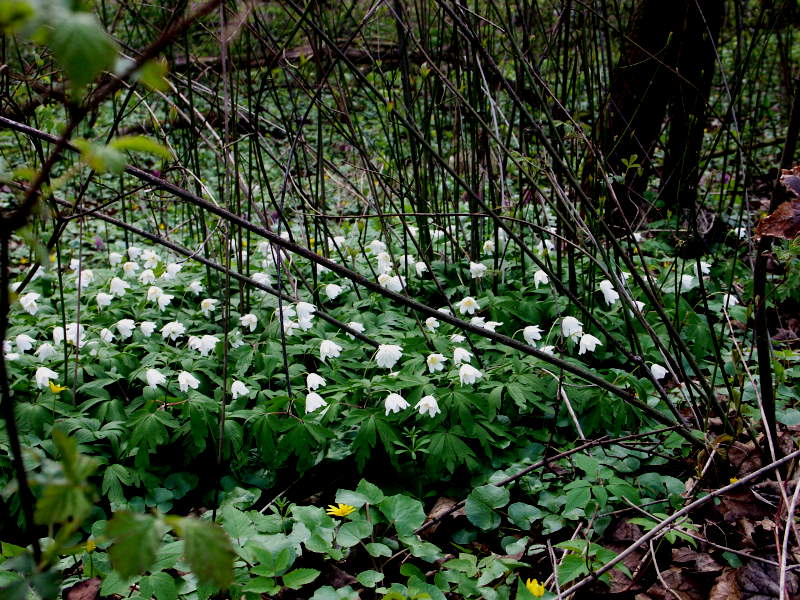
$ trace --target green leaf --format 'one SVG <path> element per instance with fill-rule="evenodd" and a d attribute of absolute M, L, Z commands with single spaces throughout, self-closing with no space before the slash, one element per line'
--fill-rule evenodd
<path fill-rule="evenodd" d="M 139 584 L 140 588 L 140 593 L 143 598 L 148 598 L 155 596 L 157 600 L 177 600 L 177 590 L 174 579 L 167 573 L 160 571 L 146 577 L 142 578 Z"/>
<path fill-rule="evenodd" d="M 362 479 L 357 486 L 356 491 L 366 497 L 369 503 L 375 505 L 379 504 L 384 499 L 384 495 L 379 487 L 363 479 Z"/>
<path fill-rule="evenodd" d="M 114 138 L 108 145 L 116 150 L 123 151 L 140 152 L 155 155 L 167 159 L 172 159 L 172 152 L 165 146 L 146 136 L 140 135 L 131 135 Z"/>
<path fill-rule="evenodd" d="M 80 486 L 69 484 L 51 484 L 46 486 L 42 495 L 37 501 L 34 518 L 37 524 L 52 525 L 73 520 L 77 522 L 82 522 L 92 509 L 93 504 L 88 500 L 85 492 Z"/>
<path fill-rule="evenodd" d="M 302 568 L 291 571 L 282 577 L 285 586 L 295 590 L 315 580 L 319 576 L 320 572 L 319 570 L 307 568 Z"/>
<path fill-rule="evenodd" d="M 275 583 L 274 579 L 265 577 L 258 577 L 248 582 L 243 589 L 243 591 L 261 594 L 269 594 L 271 595 L 276 593 L 282 588 Z"/>
<path fill-rule="evenodd" d="M 185 541 L 185 546 L 184 550 L 186 559 L 201 584 L 208 584 L 220 589 L 227 589 L 233 581 L 233 566 L 234 554 L 229 538 L 221 527 L 215 523 L 187 517 L 180 520 L 178 532 Z"/>
<path fill-rule="evenodd" d="M 543 515 L 542 511 L 536 507 L 529 504 L 516 502 L 510 505 L 508 511 L 509 520 L 518 527 L 525 530 L 529 529 L 533 522 L 541 519 Z"/>
<path fill-rule="evenodd" d="M 54 24 L 47 43 L 57 61 L 71 82 L 74 89 L 82 88 L 94 80 L 103 71 L 112 67 L 116 60 L 117 52 L 114 42 L 106 33 L 95 16 L 87 12 L 62 12 Z"/>
<path fill-rule="evenodd" d="M 570 490 L 566 495 L 566 500 L 564 508 L 564 512 L 567 513 L 577 508 L 584 509 L 590 500 L 591 498 L 591 492 L 589 487 L 580 487 Z"/>
<path fill-rule="evenodd" d="M 166 60 L 162 59 L 153 59 L 145 62 L 138 71 L 136 78 L 144 85 L 152 90 L 164 92 L 170 88 L 166 78 L 168 71 L 168 66 Z"/>
<path fill-rule="evenodd" d="M 413 534 L 414 530 L 424 522 L 425 516 L 421 502 L 405 495 L 395 495 L 384 498 L 380 503 L 379 508 L 388 520 L 394 524 L 398 532 L 402 536 Z"/>
<path fill-rule="evenodd" d="M 376 557 L 382 556 L 386 557 L 390 557 L 392 553 L 391 549 L 387 545 L 380 543 L 368 543 L 365 547 L 367 551 L 371 556 Z"/>
<path fill-rule="evenodd" d="M 125 579 L 140 574 L 149 569 L 152 565 L 161 542 L 161 533 L 155 518 L 149 515 L 136 514 L 126 511 L 121 511 L 116 513 L 106 526 L 106 535 L 114 542 L 109 551 L 112 564 L 115 570 Z"/>
<path fill-rule="evenodd" d="M 374 587 L 378 583 L 383 580 L 385 574 L 372 570 L 368 570 L 360 573 L 356 576 L 356 580 L 364 586 L 370 588 Z"/>
<path fill-rule="evenodd" d="M 465 509 L 468 520 L 473 524 L 482 529 L 487 530 L 497 528 L 500 524 L 500 517 L 494 510 L 505 506 L 509 500 L 509 493 L 507 489 L 491 485 L 486 485 L 477 488 L 469 495 L 466 501 Z"/>
<path fill-rule="evenodd" d="M 336 542 L 343 547 L 351 547 L 356 545 L 363 539 L 371 535 L 373 528 L 371 523 L 365 520 L 356 520 L 343 523 L 339 528 L 336 537 Z"/>
<path fill-rule="evenodd" d="M 6 33 L 13 33 L 22 28 L 35 14 L 34 9 L 27 0 L 4 0 L 0 2 L 0 30 Z"/>

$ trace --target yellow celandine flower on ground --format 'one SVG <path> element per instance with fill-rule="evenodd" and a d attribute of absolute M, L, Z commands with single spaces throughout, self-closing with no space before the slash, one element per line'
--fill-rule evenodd
<path fill-rule="evenodd" d="M 58 394 L 59 393 L 67 389 L 67 387 L 65 386 L 61 386 L 57 384 L 55 384 L 51 381 L 48 381 L 49 387 L 52 393 Z"/>
<path fill-rule="evenodd" d="M 544 585 L 539 583 L 537 579 L 527 579 L 525 584 L 527 589 L 530 593 L 536 597 L 540 597 L 544 595 L 545 590 Z"/>
<path fill-rule="evenodd" d="M 96 549 L 96 545 L 94 541 L 90 539 L 85 543 L 85 550 L 87 553 L 91 553 Z"/>
<path fill-rule="evenodd" d="M 329 505 L 326 511 L 328 515 L 340 517 L 344 517 L 350 514 L 357 509 L 353 506 L 341 503 L 338 503 L 338 505 Z"/>
<path fill-rule="evenodd" d="M 731 477 L 729 481 L 731 485 L 738 482 L 738 478 L 734 477 Z"/>

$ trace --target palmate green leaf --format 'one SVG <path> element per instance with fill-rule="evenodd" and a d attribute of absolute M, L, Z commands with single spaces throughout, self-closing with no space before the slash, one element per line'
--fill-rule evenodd
<path fill-rule="evenodd" d="M 54 23 L 47 42 L 55 58 L 76 90 L 82 88 L 94 80 L 103 71 L 112 67 L 117 57 L 117 49 L 112 39 L 108 36 L 95 16 L 87 12 L 76 12 L 64 11 Z"/>
<path fill-rule="evenodd" d="M 184 550 L 186 559 L 198 580 L 202 584 L 210 585 L 220 589 L 227 589 L 233 581 L 233 563 L 235 555 L 228 537 L 218 524 L 188 517 L 180 520 L 180 524 L 177 529 L 185 543 Z"/>
<path fill-rule="evenodd" d="M 156 556 L 157 551 L 161 543 L 161 529 L 155 517 L 148 515 L 137 514 L 126 511 L 121 511 L 116 513 L 106 526 L 106 534 L 113 542 L 109 551 L 113 568 L 125 579 L 142 573 L 150 568 Z"/>
<path fill-rule="evenodd" d="M 500 524 L 500 517 L 494 510 L 505 506 L 509 500 L 509 493 L 507 489 L 491 485 L 486 485 L 477 488 L 469 495 L 466 501 L 465 509 L 468 520 L 473 524 L 482 529 L 487 530 L 497 528 Z"/>

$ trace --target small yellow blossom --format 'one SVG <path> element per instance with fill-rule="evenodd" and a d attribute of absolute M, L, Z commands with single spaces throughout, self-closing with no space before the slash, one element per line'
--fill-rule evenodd
<path fill-rule="evenodd" d="M 48 381 L 49 389 L 50 387 L 51 392 L 57 394 L 63 391 L 68 388 L 65 386 L 61 386 L 57 384 L 55 384 L 51 381 Z"/>
<path fill-rule="evenodd" d="M 357 509 L 353 506 L 341 503 L 337 505 L 329 505 L 326 511 L 328 515 L 333 516 L 344 517 L 350 514 Z"/>
<path fill-rule="evenodd" d="M 545 591 L 544 585 L 539 583 L 537 579 L 527 579 L 525 584 L 527 589 L 532 595 L 536 597 L 540 597 L 544 595 Z"/>
<path fill-rule="evenodd" d="M 85 550 L 88 554 L 89 553 L 93 552 L 96 548 L 96 546 L 95 542 L 91 539 L 90 539 L 86 541 L 85 546 Z"/>
<path fill-rule="evenodd" d="M 734 477 L 731 477 L 729 481 L 731 483 L 729 484 L 734 484 L 738 482 L 738 478 Z"/>

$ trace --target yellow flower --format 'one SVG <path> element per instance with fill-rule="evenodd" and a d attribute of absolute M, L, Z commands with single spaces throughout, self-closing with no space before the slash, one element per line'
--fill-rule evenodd
<path fill-rule="evenodd" d="M 85 550 L 88 554 L 89 553 L 93 552 L 95 550 L 96 546 L 95 542 L 93 540 L 89 539 L 85 544 Z"/>
<path fill-rule="evenodd" d="M 738 478 L 734 477 L 733 477 L 729 479 L 730 484 L 738 483 Z"/>
<path fill-rule="evenodd" d="M 329 505 L 326 511 L 328 515 L 333 516 L 344 517 L 350 514 L 357 509 L 353 506 L 341 503 L 337 505 Z"/>
<path fill-rule="evenodd" d="M 539 583 L 537 579 L 527 579 L 525 584 L 527 589 L 533 596 L 537 597 L 541 597 L 545 592 L 544 585 Z"/>
<path fill-rule="evenodd" d="M 67 389 L 67 387 L 65 386 L 61 386 L 57 384 L 55 384 L 51 381 L 48 381 L 49 389 L 50 387 L 51 392 L 57 394 Z"/>

